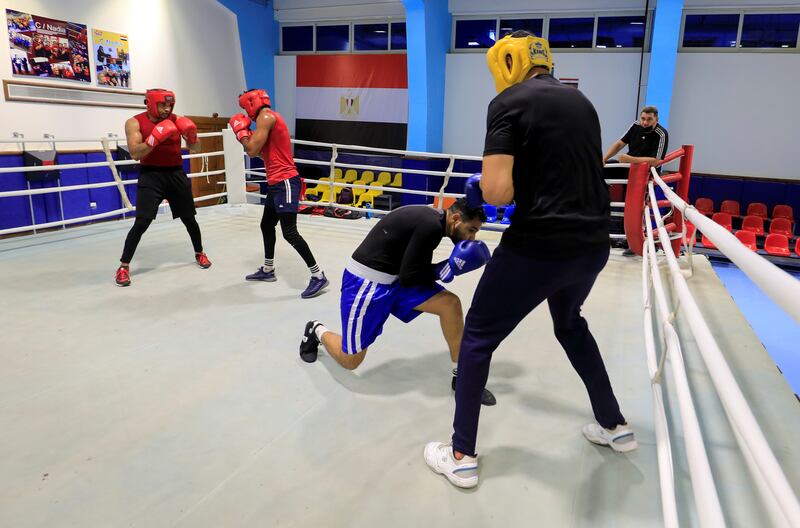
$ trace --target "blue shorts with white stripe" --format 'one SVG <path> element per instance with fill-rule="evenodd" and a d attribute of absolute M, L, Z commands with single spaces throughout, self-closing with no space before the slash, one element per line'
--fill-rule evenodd
<path fill-rule="evenodd" d="M 272 207 L 278 214 L 289 213 L 297 213 L 298 211 L 300 194 L 302 183 L 300 176 L 295 176 L 272 185 L 268 185 L 266 195 L 265 207 Z"/>
<path fill-rule="evenodd" d="M 384 284 L 372 281 L 356 275 L 345 269 L 343 276 L 340 303 L 342 326 L 342 348 L 345 353 L 354 354 L 363 350 L 372 344 L 382 332 L 384 324 L 391 314 L 406 324 L 422 313 L 414 309 L 445 288 L 436 283 L 424 286 L 402 287 L 397 280 L 391 284 Z"/>

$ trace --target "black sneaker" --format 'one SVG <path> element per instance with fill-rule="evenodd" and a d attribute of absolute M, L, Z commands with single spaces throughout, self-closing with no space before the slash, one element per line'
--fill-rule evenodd
<path fill-rule="evenodd" d="M 481 401 L 482 405 L 488 406 L 492 406 L 496 405 L 496 399 L 492 393 L 487 389 L 484 388 L 483 391 Z M 456 375 L 453 375 L 451 385 L 453 391 L 457 390 L 456 389 Z"/>
<path fill-rule="evenodd" d="M 310 321 L 306 324 L 301 344 L 300 342 L 299 350 L 300 356 L 302 360 L 308 363 L 312 363 L 316 361 L 318 353 L 318 348 L 320 343 L 314 331 L 315 327 L 321 323 L 318 321 Z"/>

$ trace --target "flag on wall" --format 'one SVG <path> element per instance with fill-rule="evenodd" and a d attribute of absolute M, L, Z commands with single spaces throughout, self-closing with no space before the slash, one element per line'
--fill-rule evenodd
<path fill-rule="evenodd" d="M 400 149 L 406 149 L 408 114 L 408 98 L 407 63 L 405 54 L 367 54 L 361 55 L 301 55 L 297 57 L 296 94 L 296 114 L 295 135 L 297 139 L 334 143 Z"/>

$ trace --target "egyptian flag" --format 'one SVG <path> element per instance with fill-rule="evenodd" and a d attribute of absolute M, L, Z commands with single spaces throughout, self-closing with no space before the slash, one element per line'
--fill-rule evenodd
<path fill-rule="evenodd" d="M 355 54 L 351 55 L 301 55 L 297 57 L 296 92 L 296 112 L 295 135 L 297 139 L 334 143 L 400 149 L 406 149 L 408 114 L 408 96 L 407 63 L 405 54 Z"/>

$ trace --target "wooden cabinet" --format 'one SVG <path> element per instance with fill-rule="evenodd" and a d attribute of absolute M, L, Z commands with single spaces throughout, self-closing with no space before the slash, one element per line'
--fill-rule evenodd
<path fill-rule="evenodd" d="M 225 173 L 213 176 L 192 178 L 192 189 L 194 197 L 216 194 L 227 190 L 225 186 L 217 183 L 225 181 Z M 227 128 L 228 118 L 212 117 L 188 116 L 197 126 L 198 133 L 217 132 Z M 191 159 L 191 173 L 221 170 L 225 169 L 224 157 L 220 156 L 202 157 Z M 200 138 L 202 152 L 214 152 L 223 150 L 223 141 L 221 136 L 215 137 Z M 215 198 L 196 202 L 197 207 L 220 204 L 223 199 Z M 208 161 L 204 167 L 204 160 Z"/>

